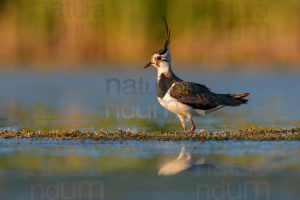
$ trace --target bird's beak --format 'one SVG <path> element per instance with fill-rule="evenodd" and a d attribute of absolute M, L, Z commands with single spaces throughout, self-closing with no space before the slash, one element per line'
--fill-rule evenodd
<path fill-rule="evenodd" d="M 145 68 L 149 68 L 147 67 L 152 66 L 152 62 L 147 63 L 144 67 Z"/>

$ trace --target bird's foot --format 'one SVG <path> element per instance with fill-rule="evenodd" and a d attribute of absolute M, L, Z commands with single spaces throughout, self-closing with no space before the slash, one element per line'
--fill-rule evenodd
<path fill-rule="evenodd" d="M 193 134 L 194 132 L 195 134 L 195 128 L 191 128 L 189 133 Z"/>

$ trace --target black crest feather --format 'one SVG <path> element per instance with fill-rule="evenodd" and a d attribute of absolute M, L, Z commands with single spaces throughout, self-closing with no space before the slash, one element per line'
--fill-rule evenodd
<path fill-rule="evenodd" d="M 166 39 L 164 45 L 164 47 L 157 52 L 161 55 L 162 55 L 166 53 L 170 44 L 170 30 L 169 26 L 165 17 L 163 17 L 165 25 L 166 31 Z"/>

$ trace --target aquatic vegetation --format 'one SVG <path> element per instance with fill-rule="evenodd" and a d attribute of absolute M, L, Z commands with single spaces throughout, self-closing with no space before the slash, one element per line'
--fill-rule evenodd
<path fill-rule="evenodd" d="M 87 131 L 71 130 L 70 131 L 64 130 L 43 131 L 41 130 L 28 130 L 12 131 L 8 130 L 0 131 L 0 138 L 32 138 L 55 139 L 60 140 L 75 139 L 86 140 L 84 139 L 101 140 L 197 140 L 201 141 L 212 140 L 243 140 L 266 141 L 293 140 L 300 140 L 300 128 L 290 128 L 286 129 L 280 128 L 249 128 L 247 129 L 218 131 L 214 132 L 204 131 L 193 133 L 188 133 L 184 134 L 180 132 L 149 132 L 141 130 L 122 130 L 110 131 L 102 130 L 91 132 Z"/>

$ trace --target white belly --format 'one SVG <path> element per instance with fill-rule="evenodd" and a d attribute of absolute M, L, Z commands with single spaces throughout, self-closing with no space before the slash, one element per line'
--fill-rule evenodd
<path fill-rule="evenodd" d="M 217 110 L 225 106 L 222 105 L 217 107 L 209 110 L 205 110 L 195 109 L 178 101 L 174 98 L 170 96 L 170 91 L 174 84 L 173 84 L 163 98 L 158 97 L 158 100 L 161 105 L 168 110 L 179 115 L 184 115 L 182 116 L 188 117 L 200 115 L 204 115 Z"/>
<path fill-rule="evenodd" d="M 169 92 L 169 90 L 163 98 L 158 98 L 159 103 L 165 108 L 170 111 L 177 114 L 185 116 L 201 115 L 205 115 L 205 111 L 197 109 L 193 109 L 193 108 L 178 101 L 174 98 L 170 96 Z"/>

